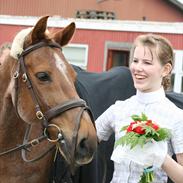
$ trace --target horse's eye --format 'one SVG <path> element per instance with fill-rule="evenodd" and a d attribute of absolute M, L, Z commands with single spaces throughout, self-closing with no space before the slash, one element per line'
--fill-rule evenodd
<path fill-rule="evenodd" d="M 36 77 L 41 81 L 51 81 L 51 79 L 50 75 L 46 72 L 38 72 L 37 74 L 36 72 Z"/>

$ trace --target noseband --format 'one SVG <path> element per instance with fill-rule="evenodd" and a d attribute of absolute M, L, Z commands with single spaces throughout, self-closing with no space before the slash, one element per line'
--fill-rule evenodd
<path fill-rule="evenodd" d="M 27 148 L 38 144 L 42 141 L 46 139 L 50 142 L 54 143 L 56 142 L 60 142 L 62 148 L 66 148 L 65 149 L 66 152 L 70 152 L 65 142 L 64 134 L 63 134 L 61 129 L 55 124 L 49 123 L 49 121 L 61 114 L 71 109 L 76 108 L 81 108 L 77 116 L 74 131 L 72 137 L 72 148 L 74 148 L 72 156 L 73 155 L 74 155 L 77 142 L 77 138 L 78 132 L 80 125 L 81 118 L 84 111 L 88 111 L 92 121 L 94 121 L 92 113 L 89 107 L 87 106 L 85 101 L 81 99 L 75 99 L 69 100 L 54 107 L 50 109 L 45 112 L 42 112 L 39 102 L 38 97 L 36 94 L 34 87 L 31 81 L 25 64 L 24 57 L 30 53 L 31 52 L 42 47 L 46 47 L 57 48 L 61 49 L 60 45 L 56 43 L 52 43 L 40 42 L 26 48 L 18 57 L 19 60 L 17 70 L 14 75 L 15 83 L 15 108 L 16 112 L 19 117 L 17 106 L 18 102 L 18 93 L 19 83 L 18 79 L 21 71 L 22 75 L 22 78 L 30 92 L 35 108 L 35 114 L 38 119 L 42 121 L 42 124 L 44 128 L 43 135 L 29 142 L 29 137 L 31 126 L 29 124 L 24 137 L 24 141 L 23 144 L 17 147 L 11 149 L 4 152 L 0 153 L 0 156 L 17 150 L 22 150 L 22 158 L 27 162 L 32 162 L 37 160 L 41 158 L 45 155 L 52 149 L 53 149 L 54 145 L 48 150 L 36 158 L 31 160 L 27 160 L 25 154 Z M 49 137 L 48 129 L 50 128 L 55 128 L 58 133 L 56 139 L 53 139 Z"/>

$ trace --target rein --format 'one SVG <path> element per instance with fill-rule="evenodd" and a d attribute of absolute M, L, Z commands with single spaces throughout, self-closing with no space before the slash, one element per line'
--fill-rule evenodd
<path fill-rule="evenodd" d="M 52 143 L 59 142 L 59 143 L 61 147 L 64 151 L 68 153 L 71 161 L 73 156 L 74 157 L 76 145 L 77 143 L 78 132 L 80 125 L 80 121 L 84 111 L 88 112 L 93 123 L 93 116 L 89 107 L 87 106 L 85 101 L 81 99 L 72 99 L 58 105 L 50 109 L 45 112 L 42 112 L 39 102 L 38 97 L 36 94 L 34 87 L 32 83 L 28 74 L 24 59 L 24 57 L 34 50 L 47 46 L 53 48 L 57 48 L 61 49 L 60 45 L 56 43 L 52 43 L 40 42 L 30 46 L 23 51 L 21 55 L 18 56 L 18 60 L 19 60 L 17 69 L 13 76 L 15 80 L 15 105 L 14 103 L 15 110 L 19 118 L 21 118 L 18 112 L 17 105 L 18 107 L 18 94 L 20 73 L 22 72 L 22 77 L 23 81 L 26 85 L 30 92 L 33 101 L 35 105 L 35 114 L 37 118 L 41 121 L 44 129 L 43 131 L 43 135 L 37 138 L 30 141 L 29 142 L 29 137 L 31 129 L 31 125 L 28 125 L 24 137 L 23 144 L 0 153 L 0 157 L 1 156 L 20 150 L 21 150 L 22 157 L 24 161 L 29 162 L 34 162 L 42 158 L 43 157 L 55 147 L 55 145 L 51 146 L 48 150 L 44 152 L 36 158 L 29 160 L 26 157 L 26 153 L 28 150 L 28 148 L 32 147 L 47 139 L 48 141 Z M 49 121 L 61 114 L 69 110 L 77 107 L 81 108 L 78 114 L 76 119 L 76 123 L 72 138 L 72 154 L 69 154 L 70 150 L 65 141 L 65 139 L 61 129 L 55 124 L 49 123 Z M 48 130 L 51 127 L 56 129 L 58 132 L 57 137 L 56 139 L 52 139 L 49 137 Z"/>

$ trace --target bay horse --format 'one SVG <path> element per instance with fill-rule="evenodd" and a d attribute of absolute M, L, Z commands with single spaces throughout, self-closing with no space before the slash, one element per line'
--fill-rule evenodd
<path fill-rule="evenodd" d="M 97 147 L 97 142 L 96 131 L 94 126 L 91 112 L 84 100 L 80 99 L 75 89 L 74 83 L 76 78 L 76 74 L 73 68 L 66 60 L 62 52 L 61 48 L 71 40 L 75 30 L 74 22 L 56 33 L 50 33 L 47 29 L 47 25 L 48 15 L 39 19 L 33 28 L 24 29 L 15 36 L 10 53 L 0 68 L 0 178 L 2 183 L 48 183 L 52 164 L 57 153 L 60 152 L 70 166 L 71 171 L 74 171 L 75 167 L 89 163 L 92 159 Z"/>

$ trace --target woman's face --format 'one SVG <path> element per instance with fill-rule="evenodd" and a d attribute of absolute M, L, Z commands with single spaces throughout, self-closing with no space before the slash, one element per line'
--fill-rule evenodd
<path fill-rule="evenodd" d="M 161 65 L 155 53 L 154 49 L 151 49 L 151 50 L 146 46 L 145 46 L 140 45 L 135 48 L 133 57 L 132 62 L 130 66 L 130 68 L 132 75 L 134 83 L 135 88 L 141 91 L 142 92 L 151 92 L 159 89 L 161 86 L 163 76 L 165 76 L 165 71 L 164 66 Z"/>

